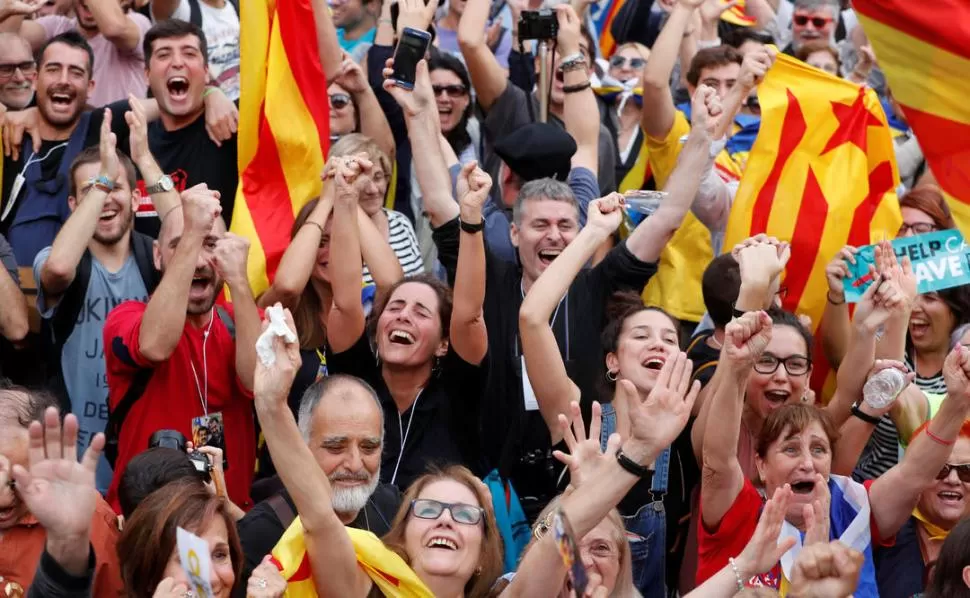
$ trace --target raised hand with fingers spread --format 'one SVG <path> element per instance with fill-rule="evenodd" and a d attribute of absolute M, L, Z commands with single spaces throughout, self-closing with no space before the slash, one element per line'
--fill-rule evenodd
<path fill-rule="evenodd" d="M 580 487 L 603 463 L 611 461 L 616 450 L 619 446 L 619 436 L 615 434 L 610 438 L 606 451 L 603 451 L 600 441 L 600 434 L 602 422 L 602 406 L 594 400 L 588 436 L 586 432 L 579 405 L 576 401 L 571 403 L 569 417 L 565 414 L 559 414 L 559 422 L 569 454 L 557 450 L 553 452 L 553 456 L 568 467 L 570 474 L 570 485 L 574 488 Z"/>
<path fill-rule="evenodd" d="M 645 400 L 629 405 L 631 428 L 631 437 L 658 450 L 662 450 L 671 444 L 683 430 L 687 423 L 694 402 L 700 389 L 699 381 L 691 382 L 692 365 L 685 352 L 680 352 L 667 359 L 661 369 L 655 385 Z M 632 383 L 626 380 L 621 380 L 616 383 L 626 385 L 629 393 Z"/>

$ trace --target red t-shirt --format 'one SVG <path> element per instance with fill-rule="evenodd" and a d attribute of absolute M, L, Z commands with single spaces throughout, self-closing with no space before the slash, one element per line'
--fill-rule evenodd
<path fill-rule="evenodd" d="M 696 577 L 697 586 L 701 584 L 727 566 L 730 557 L 737 557 L 743 550 L 754 534 L 765 500 L 751 482 L 746 479 L 740 493 L 725 514 L 717 528 L 709 531 L 703 523 L 698 524 L 698 565 Z M 750 587 L 762 586 L 780 589 L 781 573 L 780 564 L 776 564 L 768 573 L 756 576 L 747 581 L 746 585 Z M 870 528 L 873 544 L 892 546 L 894 539 L 880 541 L 879 534 L 874 517 L 870 513 Z M 864 483 L 867 493 L 870 489 L 872 479 Z"/>
<path fill-rule="evenodd" d="M 187 321 L 176 349 L 166 361 L 157 364 L 149 362 L 139 351 L 139 335 L 146 303 L 130 300 L 112 310 L 104 325 L 105 358 L 109 391 L 109 406 L 114 409 L 124 396 L 139 368 L 155 368 L 143 396 L 133 405 L 123 424 L 118 442 L 118 456 L 107 500 L 120 513 L 117 497 L 118 484 L 130 458 L 147 449 L 151 434 L 162 429 L 178 430 L 188 439 L 192 439 L 192 419 L 205 414 L 196 379 L 203 392 L 208 379 L 208 414 L 221 413 L 224 425 L 225 455 L 229 468 L 225 473 L 227 490 L 231 500 L 245 510 L 251 506 L 249 492 L 253 476 L 256 451 L 252 392 L 244 387 L 236 374 L 235 361 L 235 341 L 221 318 L 214 314 L 203 361 L 203 329 L 197 329 Z"/>

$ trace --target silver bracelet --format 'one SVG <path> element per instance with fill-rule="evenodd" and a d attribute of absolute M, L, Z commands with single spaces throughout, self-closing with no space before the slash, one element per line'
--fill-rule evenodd
<path fill-rule="evenodd" d="M 744 590 L 745 586 L 740 570 L 737 565 L 733 557 L 729 557 L 729 563 L 734 573 L 736 578 L 737 588 L 739 592 Z"/>

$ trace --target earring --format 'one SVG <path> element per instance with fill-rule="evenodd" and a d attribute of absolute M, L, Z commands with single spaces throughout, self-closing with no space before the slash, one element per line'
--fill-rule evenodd
<path fill-rule="evenodd" d="M 617 380 L 617 373 L 610 370 L 607 370 L 606 374 L 606 378 L 611 382 L 615 383 Z"/>

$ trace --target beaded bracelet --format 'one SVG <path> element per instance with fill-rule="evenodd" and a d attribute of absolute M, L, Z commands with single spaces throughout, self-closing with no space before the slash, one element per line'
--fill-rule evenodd
<path fill-rule="evenodd" d="M 733 557 L 729 557 L 729 563 L 735 575 L 737 585 L 737 589 L 739 592 L 745 590 L 745 585 L 740 570 L 737 565 Z"/>

